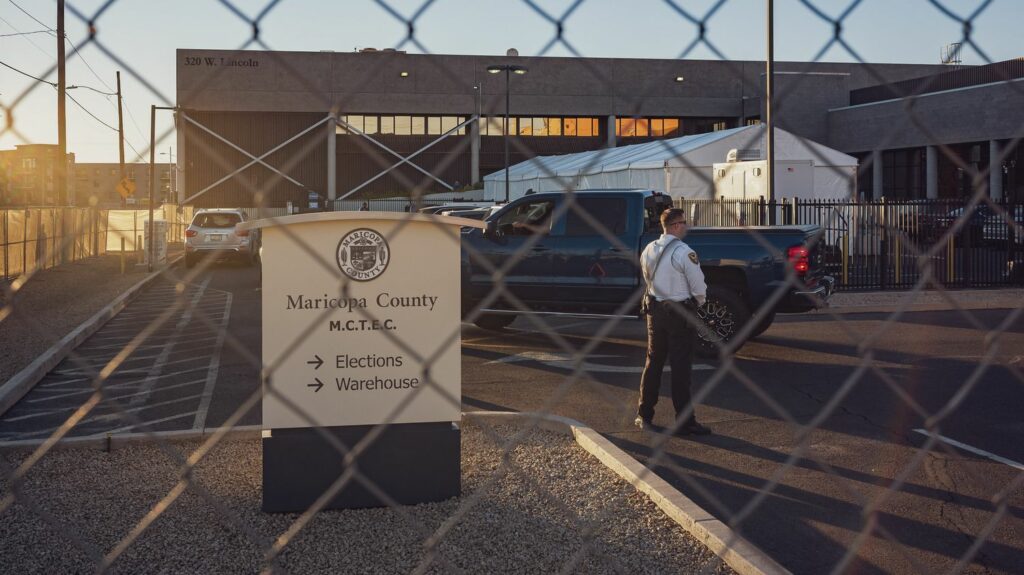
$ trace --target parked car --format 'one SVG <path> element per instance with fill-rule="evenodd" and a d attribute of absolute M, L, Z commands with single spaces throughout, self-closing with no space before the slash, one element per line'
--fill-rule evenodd
<path fill-rule="evenodd" d="M 185 266 L 191 268 L 204 256 L 235 259 L 247 265 L 253 265 L 258 257 L 260 242 L 259 230 L 239 230 L 235 227 L 248 219 L 242 209 L 203 209 L 196 212 L 191 223 L 185 231 Z"/>
<path fill-rule="evenodd" d="M 1017 245 L 1024 245 L 1024 205 L 1017 205 L 1007 208 L 1014 223 L 1013 226 L 1004 214 L 993 214 L 985 219 L 982 230 L 982 238 L 985 243 L 994 244 L 1007 244 L 1011 236 Z"/>
<path fill-rule="evenodd" d="M 672 198 L 651 190 L 578 190 L 574 201 L 591 216 L 583 219 L 576 209 L 558 210 L 566 195 L 554 192 L 533 194 L 510 202 L 487 220 L 486 230 L 471 228 L 462 237 L 462 312 L 466 316 L 487 302 L 473 320 L 481 329 L 504 329 L 520 314 L 551 314 L 590 317 L 635 315 L 639 309 L 623 309 L 625 302 L 638 299 L 643 283 L 636 261 L 643 248 L 662 234 L 658 216 L 672 204 Z M 769 328 L 777 313 L 804 313 L 824 304 L 834 289 L 834 278 L 824 273 L 819 226 L 808 225 L 729 228 L 693 228 L 684 240 L 697 251 L 708 284 L 707 301 L 697 312 L 704 325 L 698 332 L 697 353 L 707 357 L 717 355 L 719 344 L 741 337 L 755 337 Z M 490 295 L 497 286 L 493 269 L 501 269 L 502 294 L 496 300 Z M 749 330 L 742 331 L 748 322 L 753 324 Z"/>
<path fill-rule="evenodd" d="M 418 210 L 419 213 L 440 214 L 445 211 L 460 210 L 467 210 L 483 208 L 489 206 L 489 204 L 469 203 L 460 203 L 458 204 L 448 204 L 423 207 Z"/>
<path fill-rule="evenodd" d="M 948 230 L 956 225 L 959 220 L 966 219 L 959 229 L 955 237 L 955 241 L 963 243 L 969 240 L 973 246 L 981 246 L 983 225 L 993 214 L 991 207 L 986 203 L 979 203 L 969 210 L 965 206 L 953 209 L 943 214 L 935 215 L 924 215 L 920 217 L 919 225 L 923 233 L 923 238 L 929 242 L 935 242 L 944 236 Z"/>
<path fill-rule="evenodd" d="M 474 209 L 452 210 L 440 212 L 441 215 L 481 220 L 485 220 L 492 214 L 499 210 L 503 206 L 491 206 L 489 207 L 476 208 Z"/>

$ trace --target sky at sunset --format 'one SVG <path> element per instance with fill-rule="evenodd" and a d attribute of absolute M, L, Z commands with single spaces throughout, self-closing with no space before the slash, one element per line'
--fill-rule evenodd
<path fill-rule="evenodd" d="M 226 3 L 213 0 L 115 0 L 105 7 L 102 0 L 68 0 L 66 22 L 68 42 L 67 85 L 82 86 L 67 93 L 78 102 L 67 102 L 68 151 L 75 153 L 78 162 L 117 162 L 117 99 L 102 93 L 115 91 L 115 72 L 120 69 L 127 111 L 125 122 L 128 160 L 133 159 L 133 149 L 148 156 L 150 104 L 174 105 L 176 48 L 234 49 L 268 49 L 288 51 L 350 51 L 366 47 L 403 49 L 411 53 L 502 55 L 513 46 L 524 56 L 565 56 L 758 60 L 765 57 L 765 0 L 686 1 L 642 0 L 535 1 L 531 4 L 514 0 L 395 0 L 391 2 L 304 0 L 234 0 Z M 1024 56 L 1019 24 L 1024 18 L 1024 3 L 1020 0 L 861 0 L 775 0 L 775 59 L 795 61 L 863 61 L 883 63 L 938 63 L 942 46 L 964 39 L 963 19 L 972 17 L 971 37 L 978 47 L 964 46 L 962 57 L 964 64 L 980 64 Z M 49 0 L 0 0 L 0 126 L 13 121 L 13 128 L 0 135 L 0 150 L 24 143 L 56 143 L 56 89 L 25 74 L 56 84 L 56 2 Z M 842 37 L 852 51 L 837 43 L 825 49 L 833 35 L 833 25 L 821 17 L 837 18 L 844 15 Z M 260 45 L 252 42 L 252 25 L 243 18 L 260 19 Z M 158 115 L 159 134 L 171 127 L 170 113 Z M 408 41 L 406 19 L 415 19 L 415 42 Z M 564 20 L 564 43 L 556 42 L 556 21 Z M 697 42 L 700 19 L 706 21 L 706 44 Z M 87 21 L 95 18 L 97 35 L 90 42 Z M 157 145 L 163 153 L 175 145 L 173 137 Z"/>

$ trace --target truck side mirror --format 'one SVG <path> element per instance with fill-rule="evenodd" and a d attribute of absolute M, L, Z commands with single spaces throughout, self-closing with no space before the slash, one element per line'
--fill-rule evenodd
<path fill-rule="evenodd" d="M 484 237 L 493 238 L 498 236 L 497 222 L 495 218 L 490 220 L 486 221 L 486 227 L 483 233 Z"/>

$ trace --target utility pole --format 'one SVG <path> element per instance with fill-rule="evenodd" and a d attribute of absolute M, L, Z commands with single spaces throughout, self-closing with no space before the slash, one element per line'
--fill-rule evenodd
<path fill-rule="evenodd" d="M 775 163 L 774 124 L 772 114 L 773 103 L 774 57 L 773 12 L 773 0 L 767 0 L 767 61 L 765 99 L 765 115 L 767 135 L 766 148 L 768 196 L 769 202 L 769 225 L 775 225 L 776 221 L 775 204 Z"/>
<path fill-rule="evenodd" d="M 118 120 L 119 146 L 119 157 L 120 181 L 124 182 L 126 177 L 125 164 L 125 160 L 123 118 L 123 111 L 120 70 L 116 72 L 117 84 Z M 122 196 L 121 206 L 126 207 L 126 198 Z"/>
<path fill-rule="evenodd" d="M 58 82 L 58 151 L 59 155 L 55 177 L 55 203 L 60 206 L 70 205 L 67 185 L 67 154 L 65 102 L 66 98 L 65 41 L 65 22 L 64 18 L 65 6 L 65 0 L 58 0 L 57 27 Z"/>
<path fill-rule="evenodd" d="M 156 106 L 151 104 L 151 130 L 150 151 L 149 174 L 149 220 L 150 232 L 147 250 L 149 255 L 147 271 L 152 272 L 153 268 L 155 227 L 154 218 L 154 207 L 156 183 L 155 152 L 155 124 Z"/>

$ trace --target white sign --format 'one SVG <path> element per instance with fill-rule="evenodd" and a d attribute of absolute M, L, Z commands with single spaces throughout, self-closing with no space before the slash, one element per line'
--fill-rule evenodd
<path fill-rule="evenodd" d="M 269 377 L 262 404 L 264 429 L 450 421 L 460 420 L 461 376 L 459 225 L 482 225 L 471 220 L 402 213 L 334 212 L 283 217 L 247 224 L 263 228 L 262 266 L 263 358 Z"/>

